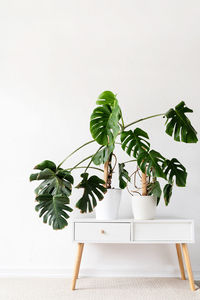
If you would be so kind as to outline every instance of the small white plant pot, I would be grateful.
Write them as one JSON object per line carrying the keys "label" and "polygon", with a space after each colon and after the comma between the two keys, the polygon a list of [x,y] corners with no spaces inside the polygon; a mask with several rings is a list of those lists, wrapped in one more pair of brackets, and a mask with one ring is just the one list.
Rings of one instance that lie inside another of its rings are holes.
{"label": "small white plant pot", "polygon": [[100,201],[99,200],[95,209],[96,213],[96,219],[99,220],[113,220],[118,218],[118,215],[121,198],[121,189],[108,189],[106,194],[105,195],[103,200]]}
{"label": "small white plant pot", "polygon": [[143,220],[154,219],[156,214],[157,198],[153,196],[141,196],[137,195],[139,196],[133,196],[132,199],[132,208],[134,219],[139,220]]}

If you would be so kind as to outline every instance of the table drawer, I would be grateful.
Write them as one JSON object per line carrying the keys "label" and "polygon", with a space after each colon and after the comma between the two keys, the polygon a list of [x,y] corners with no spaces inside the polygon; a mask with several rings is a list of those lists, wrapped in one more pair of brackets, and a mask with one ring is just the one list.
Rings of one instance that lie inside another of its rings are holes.
{"label": "table drawer", "polygon": [[194,237],[193,236],[193,223],[191,222],[157,222],[147,222],[143,222],[133,223],[133,237],[132,237],[134,242],[147,241],[157,241],[161,242],[166,241],[178,241],[193,242]]}
{"label": "table drawer", "polygon": [[77,241],[81,242],[108,243],[123,243],[130,242],[130,223],[119,223],[99,222],[92,223],[81,222],[77,223],[74,223],[74,240]]}

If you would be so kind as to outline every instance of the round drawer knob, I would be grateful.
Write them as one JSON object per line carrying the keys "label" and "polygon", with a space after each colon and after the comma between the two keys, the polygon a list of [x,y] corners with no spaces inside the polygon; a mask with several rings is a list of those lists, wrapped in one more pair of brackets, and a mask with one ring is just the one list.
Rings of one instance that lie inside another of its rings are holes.
{"label": "round drawer knob", "polygon": [[105,234],[105,232],[102,228],[101,233],[101,234]]}

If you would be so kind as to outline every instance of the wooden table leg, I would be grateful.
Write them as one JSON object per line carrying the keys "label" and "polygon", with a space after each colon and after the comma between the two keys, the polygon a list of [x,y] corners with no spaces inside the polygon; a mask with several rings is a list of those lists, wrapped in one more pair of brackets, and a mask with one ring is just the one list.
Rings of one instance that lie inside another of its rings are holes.
{"label": "wooden table leg", "polygon": [[75,264],[74,274],[73,276],[71,289],[74,290],[75,290],[76,282],[76,281],[78,277],[80,266],[82,255],[84,244],[85,243],[78,243],[78,249],[77,256]]}
{"label": "wooden table leg", "polygon": [[176,247],[178,259],[180,270],[181,275],[181,279],[184,280],[186,279],[185,276],[183,261],[182,257],[181,248],[180,244],[176,244]]}
{"label": "wooden table leg", "polygon": [[190,260],[189,254],[187,246],[188,245],[184,243],[182,244],[184,259],[185,259],[186,269],[187,267],[188,276],[190,284],[190,287],[193,292],[195,289],[194,281],[193,276]]}

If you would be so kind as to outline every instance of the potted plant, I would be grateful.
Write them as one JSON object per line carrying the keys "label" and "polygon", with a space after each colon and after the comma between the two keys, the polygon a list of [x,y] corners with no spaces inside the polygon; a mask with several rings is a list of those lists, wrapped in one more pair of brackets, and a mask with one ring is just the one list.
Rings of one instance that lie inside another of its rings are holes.
{"label": "potted plant", "polygon": [[[168,206],[172,193],[173,184],[176,183],[177,186],[182,187],[186,186],[186,181],[187,175],[186,168],[175,158],[170,159],[166,158],[158,152],[152,149],[149,142],[149,135],[138,127],[134,131],[130,130],[128,131],[124,130],[121,134],[121,139],[122,147],[130,156],[131,154],[137,159],[137,168],[134,174],[134,184],[136,189],[135,191],[141,195],[133,197],[132,208],[133,206],[133,212],[135,219],[152,219],[155,215],[155,209],[159,202],[162,192],[158,178],[162,179],[166,182],[163,191],[165,203]],[[198,141],[196,132],[186,115],[186,113],[194,112],[187,107],[182,100],[174,109],[170,109],[167,113],[163,114],[163,117],[166,118],[166,133],[171,136],[173,136],[175,141],[187,143],[195,143]],[[141,173],[141,189],[136,186],[136,175]],[[139,189],[142,193],[140,194]]]}
{"label": "potted plant", "polygon": [[[110,195],[115,193],[114,200],[117,194],[121,194],[111,188],[112,177],[114,170],[113,164],[116,165],[117,160],[116,156],[113,152],[117,145],[132,158],[128,162],[137,162],[137,168],[134,174],[141,174],[142,190],[141,195],[137,202],[141,204],[143,200],[149,204],[151,198],[153,208],[158,204],[161,194],[161,189],[158,178],[166,180],[163,192],[166,205],[169,203],[174,182],[179,186],[186,186],[187,173],[185,168],[176,158],[168,159],[150,147],[149,138],[148,134],[140,128],[134,128],[134,130],[128,130],[126,129],[144,120],[156,117],[164,117],[166,120],[166,133],[174,138],[175,141],[187,143],[195,143],[198,141],[196,132],[186,114],[193,111],[185,106],[185,102],[180,102],[176,107],[171,109],[166,113],[153,115],[137,120],[125,125],[122,114],[116,95],[109,91],[105,91],[98,97],[97,106],[92,113],[90,121],[90,129],[93,139],[87,142],[75,150],[69,155],[57,166],[54,162],[47,160],[39,164],[34,168],[40,171],[31,175],[29,180],[42,180],[42,182],[35,190],[37,203],[36,208],[45,223],[49,223],[55,229],[61,229],[68,224],[67,220],[72,209],[69,200],[74,182],[72,174],[75,169],[85,169],[81,174],[81,181],[75,188],[83,188],[83,193],[80,199],[76,202],[76,207],[80,209],[82,213],[91,212],[97,206],[98,200],[102,200],[106,194],[109,195],[108,200],[113,196]],[[73,167],[64,169],[61,167],[71,155],[73,155],[82,148],[94,142],[98,143],[98,147],[95,153],[83,159]],[[121,189],[125,188],[130,180],[130,176],[125,168],[125,163],[119,163],[119,186]],[[134,214],[136,218],[153,218],[153,213],[145,207],[146,213],[141,213],[141,209],[137,212],[138,204],[133,206],[135,209]],[[104,180],[95,175],[89,175],[88,170],[97,170],[104,173]],[[90,161],[87,165],[83,166],[84,161]],[[104,169],[98,167],[104,163]],[[112,163],[112,158],[116,160]]]}
{"label": "potted plant", "polygon": [[120,132],[124,125],[124,123],[120,106],[116,97],[111,91],[106,91],[99,95],[97,102],[96,101],[97,106],[94,110],[91,115],[90,122],[90,131],[95,141],[102,146],[100,151],[96,153],[93,159],[93,163],[97,165],[104,164],[104,178],[105,186],[107,190],[104,197],[104,200],[97,203],[96,210],[96,219],[115,219],[118,217],[118,213],[121,197],[121,189],[126,188],[123,184],[125,175],[127,180],[130,180],[127,172],[123,174],[122,168],[120,168],[119,177],[119,188],[112,188],[112,178],[117,162],[117,158],[114,152],[115,147],[117,143],[117,138]]}

